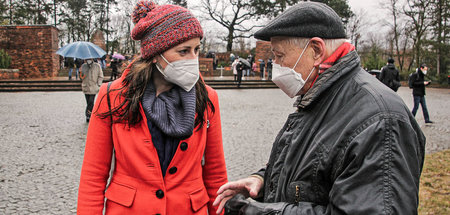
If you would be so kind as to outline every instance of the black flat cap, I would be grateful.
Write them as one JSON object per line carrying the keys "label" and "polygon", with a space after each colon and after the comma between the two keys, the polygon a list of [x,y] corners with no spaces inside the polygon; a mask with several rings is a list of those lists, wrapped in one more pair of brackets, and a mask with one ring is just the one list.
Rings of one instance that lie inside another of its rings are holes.
{"label": "black flat cap", "polygon": [[254,37],[261,40],[270,41],[270,38],[276,36],[299,37],[306,38],[319,37],[325,39],[331,39],[346,38],[345,30],[341,19],[333,9],[323,3],[313,2],[302,2],[293,6],[278,16],[264,27],[255,33]]}

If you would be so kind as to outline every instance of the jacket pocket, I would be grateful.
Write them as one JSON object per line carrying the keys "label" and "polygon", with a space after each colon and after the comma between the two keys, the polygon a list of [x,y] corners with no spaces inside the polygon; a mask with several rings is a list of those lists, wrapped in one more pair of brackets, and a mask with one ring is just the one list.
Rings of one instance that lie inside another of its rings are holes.
{"label": "jacket pocket", "polygon": [[189,194],[190,196],[191,205],[194,212],[196,212],[199,210],[208,203],[209,199],[209,197],[205,189],[202,189]]}
{"label": "jacket pocket", "polygon": [[129,186],[130,185],[120,184],[112,181],[105,193],[105,197],[109,200],[126,207],[130,207],[132,204],[134,200],[136,192],[136,188]]}

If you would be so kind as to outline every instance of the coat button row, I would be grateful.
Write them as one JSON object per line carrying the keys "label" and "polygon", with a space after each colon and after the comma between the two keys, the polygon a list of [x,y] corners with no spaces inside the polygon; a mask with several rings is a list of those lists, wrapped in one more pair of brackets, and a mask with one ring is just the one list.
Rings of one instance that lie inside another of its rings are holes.
{"label": "coat button row", "polygon": [[164,196],[164,192],[160,189],[156,191],[156,197],[160,199],[162,199]]}
{"label": "coat button row", "polygon": [[182,142],[180,145],[180,148],[182,151],[186,151],[188,147],[188,144],[186,142]]}
{"label": "coat button row", "polygon": [[171,174],[175,174],[177,171],[177,167],[173,167],[169,169],[169,173]]}

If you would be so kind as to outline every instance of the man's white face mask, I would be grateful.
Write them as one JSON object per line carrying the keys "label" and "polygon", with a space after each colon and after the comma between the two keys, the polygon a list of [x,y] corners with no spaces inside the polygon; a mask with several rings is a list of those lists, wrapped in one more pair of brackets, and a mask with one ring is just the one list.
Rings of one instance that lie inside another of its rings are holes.
{"label": "man's white face mask", "polygon": [[423,74],[426,75],[427,74],[427,70],[422,70]]}
{"label": "man's white face mask", "polygon": [[309,40],[301,54],[297,60],[293,68],[285,67],[280,66],[279,64],[273,63],[272,74],[273,76],[272,81],[286,94],[291,98],[295,97],[300,91],[302,89],[312,73],[315,68],[314,66],[305,81],[302,77],[302,75],[294,70],[304,53],[309,44]]}
{"label": "man's white face mask", "polygon": [[198,58],[193,59],[181,60],[175,61],[170,63],[161,55],[160,55],[167,64],[166,69],[162,69],[161,65],[157,63],[156,65],[158,69],[163,75],[166,80],[177,85],[182,88],[186,91],[190,91],[195,85],[199,78],[199,63]]}
{"label": "man's white face mask", "polygon": [[94,62],[92,60],[88,60],[86,61],[88,65],[90,65]]}

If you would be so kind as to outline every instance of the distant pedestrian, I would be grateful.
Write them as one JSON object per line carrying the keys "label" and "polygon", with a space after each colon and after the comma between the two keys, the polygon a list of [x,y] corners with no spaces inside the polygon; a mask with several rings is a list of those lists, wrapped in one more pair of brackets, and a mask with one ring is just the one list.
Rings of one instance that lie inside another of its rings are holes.
{"label": "distant pedestrian", "polygon": [[232,65],[231,65],[234,77],[234,80],[236,83],[238,74],[237,68],[237,65],[239,61],[237,57],[233,62]]}
{"label": "distant pedestrian", "polygon": [[84,61],[82,59],[76,58],[74,62],[75,63],[76,71],[76,79],[77,81],[80,76],[79,75],[79,71]]}
{"label": "distant pedestrian", "polygon": [[118,59],[113,58],[111,62],[110,63],[111,71],[111,75],[110,80],[114,80],[117,79],[118,73],[118,68],[120,65],[120,60]]}
{"label": "distant pedestrian", "polygon": [[246,76],[249,77],[251,73],[252,67],[251,69],[252,61],[252,55],[251,54],[247,57],[247,61],[250,63],[250,67],[247,67],[246,70]]}
{"label": "distant pedestrian", "polygon": [[230,62],[233,63],[234,62],[236,58],[234,54],[232,53],[231,52],[229,58],[230,56]]}
{"label": "distant pedestrian", "polygon": [[75,67],[75,63],[73,58],[67,57],[65,63],[66,61],[66,66],[67,66],[69,70],[68,75],[68,80],[71,80],[72,78],[72,74],[73,70]]}
{"label": "distant pedestrian", "polygon": [[424,81],[426,80],[424,78],[427,73],[428,69],[426,64],[422,64],[419,68],[417,68],[416,72],[412,74],[410,78],[412,83],[413,90],[414,106],[412,110],[412,114],[415,116],[419,107],[419,103],[422,107],[423,114],[425,122],[426,123],[434,123],[430,119],[425,99],[425,86],[429,85],[432,82],[428,81]]}
{"label": "distant pedestrian", "polygon": [[100,64],[93,61],[93,59],[88,59],[81,67],[81,72],[80,77],[82,80],[82,90],[85,95],[86,100],[87,104],[85,112],[86,118],[86,122],[90,122],[91,115],[93,108],[96,94],[97,94],[101,85],[103,81],[103,72]]}
{"label": "distant pedestrian", "polygon": [[245,68],[244,64],[240,61],[239,60],[236,66],[237,74],[237,80],[238,84],[237,82],[238,89],[240,87],[242,79],[243,73],[243,72],[245,69]]}
{"label": "distant pedestrian", "polygon": [[268,79],[271,80],[272,78],[272,60],[270,57],[267,63],[267,65]]}
{"label": "distant pedestrian", "polygon": [[264,77],[264,75],[265,63],[263,59],[258,60],[260,61],[260,76],[262,80]]}
{"label": "distant pedestrian", "polygon": [[394,91],[397,92],[398,88],[401,86],[400,81],[400,77],[399,72],[396,68],[394,64],[394,59],[390,58],[388,60],[388,64],[381,69],[381,73],[379,78],[382,83],[383,83]]}
{"label": "distant pedestrian", "polygon": [[255,72],[256,74],[257,68],[257,63],[255,62],[253,62],[252,67],[252,71],[251,72],[252,74],[250,75],[254,76]]}

